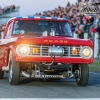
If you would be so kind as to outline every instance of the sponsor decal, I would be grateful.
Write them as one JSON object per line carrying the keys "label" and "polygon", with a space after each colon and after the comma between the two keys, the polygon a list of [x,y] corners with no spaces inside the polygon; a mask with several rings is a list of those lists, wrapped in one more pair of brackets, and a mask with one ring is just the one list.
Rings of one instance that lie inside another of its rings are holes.
{"label": "sponsor decal", "polygon": [[98,14],[99,10],[99,8],[95,7],[94,8],[88,7],[83,7],[82,9],[81,7],[81,12],[88,14]]}
{"label": "sponsor decal", "polygon": [[94,5],[84,5],[83,7],[82,5],[81,11],[82,13],[89,14],[98,14],[100,12],[100,8],[98,6]]}

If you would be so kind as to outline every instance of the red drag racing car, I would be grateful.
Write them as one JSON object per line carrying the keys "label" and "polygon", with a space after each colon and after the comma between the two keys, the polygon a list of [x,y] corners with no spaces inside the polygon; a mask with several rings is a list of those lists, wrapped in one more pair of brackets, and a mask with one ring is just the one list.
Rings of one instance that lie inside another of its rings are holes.
{"label": "red drag racing car", "polygon": [[68,77],[69,78],[75,77],[77,85],[81,86],[85,86],[87,84],[88,80],[89,73],[88,64],[92,63],[93,61],[93,43],[89,40],[76,39],[72,38],[72,33],[69,26],[68,21],[66,18],[44,17],[44,16],[39,17],[31,16],[24,17],[20,16],[19,16],[9,20],[6,26],[4,34],[3,39],[0,40],[0,78],[3,78],[4,72],[5,71],[9,72],[9,80],[10,84],[14,85],[18,84],[20,79],[20,75],[22,75],[26,77],[43,78],[53,79],[54,80]]}

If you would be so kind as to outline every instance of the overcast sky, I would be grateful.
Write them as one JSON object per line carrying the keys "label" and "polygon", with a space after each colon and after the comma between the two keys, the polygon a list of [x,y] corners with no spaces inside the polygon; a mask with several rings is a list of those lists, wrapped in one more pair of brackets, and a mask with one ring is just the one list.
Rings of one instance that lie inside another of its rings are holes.
{"label": "overcast sky", "polygon": [[20,5],[21,9],[20,7],[20,15],[32,15],[36,13],[37,12],[41,12],[45,10],[46,11],[47,10],[51,10],[57,7],[59,6],[57,5],[60,5],[64,7],[65,7],[68,1],[71,3],[76,4],[74,3],[78,1],[76,0],[0,0],[0,5],[4,5],[2,4],[6,5],[4,6],[12,4],[19,5]]}

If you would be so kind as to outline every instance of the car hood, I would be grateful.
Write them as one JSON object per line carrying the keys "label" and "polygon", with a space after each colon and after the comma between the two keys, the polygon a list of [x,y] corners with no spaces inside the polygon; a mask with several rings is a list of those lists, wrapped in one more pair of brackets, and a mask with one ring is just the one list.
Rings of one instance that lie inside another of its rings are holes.
{"label": "car hood", "polygon": [[0,45],[5,44],[13,43],[22,44],[37,44],[42,45],[40,44],[45,45],[50,45],[48,44],[53,45],[74,45],[72,46],[76,45],[80,46],[78,45],[83,46],[93,46],[93,44],[91,40],[87,39],[76,39],[71,37],[57,36],[48,36],[42,37],[44,36],[40,37],[26,36],[19,36],[17,37],[13,36],[15,37],[11,37],[8,39],[1,39]]}
{"label": "car hood", "polygon": [[[89,46],[93,45],[92,41],[88,39],[76,39],[71,37],[57,36],[43,36],[45,37],[41,36],[43,37],[39,37],[25,36],[22,36],[18,37],[11,37],[10,40],[11,42],[17,42],[19,44],[20,43],[21,44],[25,43],[23,44],[38,44],[42,45],[40,44],[44,45],[42,44],[46,45],[50,45],[48,44],[53,45],[76,45],[80,46],[78,45],[82,46],[80,45],[85,46]],[[13,41],[11,41],[12,39]]]}

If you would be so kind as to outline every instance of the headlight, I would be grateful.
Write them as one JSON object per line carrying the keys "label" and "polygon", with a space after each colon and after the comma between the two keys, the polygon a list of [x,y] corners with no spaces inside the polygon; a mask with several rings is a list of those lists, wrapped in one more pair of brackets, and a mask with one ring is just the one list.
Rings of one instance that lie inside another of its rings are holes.
{"label": "headlight", "polygon": [[93,55],[93,51],[90,47],[86,46],[84,48],[83,46],[80,52],[80,54],[83,58],[87,59],[90,59]]}
{"label": "headlight", "polygon": [[17,52],[18,56],[24,57],[28,55],[29,55],[30,51],[30,47],[26,44],[22,44],[18,45],[16,49],[16,54]]}

